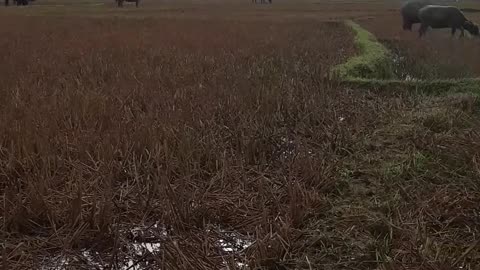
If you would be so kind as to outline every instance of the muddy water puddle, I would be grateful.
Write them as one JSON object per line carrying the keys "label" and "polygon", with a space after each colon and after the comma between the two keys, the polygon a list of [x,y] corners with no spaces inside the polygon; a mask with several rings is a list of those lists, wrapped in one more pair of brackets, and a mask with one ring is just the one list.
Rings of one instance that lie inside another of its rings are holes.
{"label": "muddy water puddle", "polygon": [[[120,239],[116,245],[118,247],[115,252],[110,251],[108,254],[94,250],[84,249],[77,251],[63,252],[46,257],[41,261],[41,270],[93,269],[100,270],[135,270],[158,269],[168,269],[168,267],[164,267],[162,259],[165,257],[165,249],[171,249],[172,245],[178,248],[174,231],[158,223],[155,223],[148,226],[124,226],[120,231]],[[216,269],[248,269],[248,266],[245,254],[246,250],[254,244],[254,240],[253,236],[245,235],[233,230],[228,230],[218,226],[211,226],[205,230],[205,234],[212,240],[212,249],[218,257],[222,258],[220,262],[221,267]],[[181,252],[180,251],[172,256],[181,256]],[[231,268],[232,262],[235,268]]]}

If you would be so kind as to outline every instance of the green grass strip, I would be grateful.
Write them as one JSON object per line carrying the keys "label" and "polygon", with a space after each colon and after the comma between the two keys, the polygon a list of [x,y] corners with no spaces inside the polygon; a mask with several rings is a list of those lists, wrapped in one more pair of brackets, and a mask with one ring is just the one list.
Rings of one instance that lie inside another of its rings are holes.
{"label": "green grass strip", "polygon": [[343,79],[356,79],[360,78],[381,79],[389,79],[395,77],[393,72],[390,51],[376,40],[375,36],[351,20],[345,22],[355,33],[355,44],[359,51],[359,55],[352,57],[346,63],[341,64],[334,68],[333,72],[336,77]]}

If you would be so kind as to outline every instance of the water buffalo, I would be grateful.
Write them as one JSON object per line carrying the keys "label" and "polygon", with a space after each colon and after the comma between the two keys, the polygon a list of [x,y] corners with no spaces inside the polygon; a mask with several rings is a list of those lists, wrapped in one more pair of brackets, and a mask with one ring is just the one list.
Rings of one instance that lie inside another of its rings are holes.
{"label": "water buffalo", "polygon": [[420,23],[420,19],[418,17],[418,11],[425,6],[432,4],[432,0],[409,0],[403,4],[400,10],[403,22],[403,30],[407,30],[411,31],[412,29],[412,25],[418,23]]}
{"label": "water buffalo", "polygon": [[[268,1],[269,4],[272,4],[272,0],[259,0],[261,4],[264,4]],[[257,2],[257,0],[251,0],[253,1],[251,2],[256,4]]]}
{"label": "water buffalo", "polygon": [[[33,0],[13,0],[13,3],[17,5],[27,5],[30,3],[28,2]],[[5,6],[9,6],[10,2],[9,0],[5,0]]]}
{"label": "water buffalo", "polygon": [[465,36],[464,35],[464,28],[472,35],[479,36],[479,27],[472,22],[467,19],[462,12],[457,7],[451,6],[427,5],[419,10],[418,14],[421,24],[419,31],[419,35],[420,37],[424,35],[429,26],[434,29],[451,28],[451,33],[453,37],[457,29],[461,29],[461,37]]}
{"label": "water buffalo", "polygon": [[118,4],[119,7],[123,7],[123,3],[126,2],[135,2],[137,8],[139,5],[140,0],[116,0]]}

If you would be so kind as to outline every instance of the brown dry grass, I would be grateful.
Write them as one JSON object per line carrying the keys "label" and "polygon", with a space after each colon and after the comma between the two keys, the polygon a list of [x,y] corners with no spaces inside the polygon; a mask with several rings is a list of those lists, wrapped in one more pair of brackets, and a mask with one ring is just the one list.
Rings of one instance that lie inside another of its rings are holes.
{"label": "brown dry grass", "polygon": [[[1,226],[4,242],[2,264],[5,269],[36,269],[63,256],[68,257],[70,265],[59,269],[120,269],[125,260],[133,260],[144,269],[221,269],[227,265],[234,269],[239,261],[269,269],[455,269],[473,269],[480,264],[477,246],[479,231],[479,143],[478,98],[471,95],[451,95],[444,97],[421,97],[408,92],[380,93],[371,90],[349,89],[322,79],[328,68],[343,61],[355,51],[349,31],[339,23],[308,20],[297,14],[295,18],[284,22],[266,19],[247,21],[184,18],[179,20],[153,18],[145,19],[30,18],[13,15],[0,17],[0,57],[0,148]],[[135,241],[161,243],[159,250],[139,256],[130,249]],[[236,243],[238,238],[255,241],[248,247],[228,252],[219,248],[219,240]]]}
{"label": "brown dry grass", "polygon": [[[344,61],[354,50],[348,30],[339,23],[256,24],[250,23],[155,20],[151,19],[128,21],[120,19],[45,19],[18,17],[14,27],[1,30],[2,93],[1,110],[1,155],[4,226],[8,241],[8,264],[38,263],[38,257],[46,251],[75,250],[87,248],[111,254],[116,227],[158,221],[173,229],[181,239],[210,224],[257,234],[261,239],[278,215],[285,218],[289,212],[283,212],[284,199],[305,191],[307,183],[294,184],[289,180],[309,174],[309,185],[320,185],[335,169],[332,164],[316,165],[336,153],[328,151],[318,157],[303,156],[297,165],[283,152],[298,143],[298,154],[305,155],[311,142],[334,141],[314,148],[329,149],[331,143],[341,143],[349,137],[338,136],[337,115],[346,109],[341,103],[354,101],[336,98],[335,88],[322,80],[329,67]],[[181,268],[191,264],[208,269],[222,263],[203,235],[197,241],[206,245],[204,250],[194,246],[195,241],[181,242],[180,251],[196,248],[183,257],[167,257],[163,264]],[[318,199],[313,193],[307,209]],[[294,222],[303,223],[301,215]],[[73,23],[76,31],[69,31]],[[313,129],[309,123],[317,123]],[[293,184],[295,189],[286,188]]]}

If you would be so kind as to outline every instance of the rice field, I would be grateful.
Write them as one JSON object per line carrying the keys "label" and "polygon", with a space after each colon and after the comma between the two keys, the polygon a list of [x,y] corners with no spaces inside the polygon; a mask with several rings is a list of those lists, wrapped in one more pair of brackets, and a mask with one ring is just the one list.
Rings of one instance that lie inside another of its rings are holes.
{"label": "rice field", "polygon": [[[27,7],[0,7],[0,195],[1,269],[139,269],[476,269],[480,263],[479,239],[480,227],[480,158],[480,100],[477,93],[448,93],[428,95],[400,88],[395,90],[354,88],[328,77],[329,70],[359,53],[352,30],[343,23],[349,18],[371,32],[401,60],[401,74],[426,79],[477,77],[480,66],[476,62],[478,39],[451,39],[445,31],[434,31],[420,42],[416,32],[403,32],[396,1],[274,0],[272,4],[256,5],[248,1],[162,1],[144,0],[138,9],[128,3],[120,10],[113,1],[37,0]],[[469,1],[454,4],[480,9],[480,4]]]}

